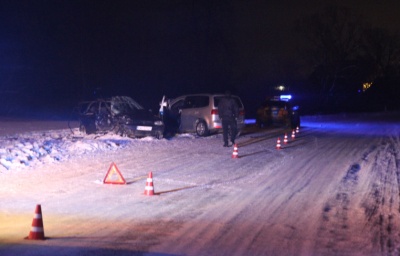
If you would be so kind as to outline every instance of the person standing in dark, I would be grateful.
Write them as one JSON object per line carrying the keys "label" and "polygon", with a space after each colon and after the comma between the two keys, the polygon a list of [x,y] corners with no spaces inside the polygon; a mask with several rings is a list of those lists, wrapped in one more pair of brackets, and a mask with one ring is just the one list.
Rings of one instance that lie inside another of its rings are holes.
{"label": "person standing in dark", "polygon": [[229,91],[226,91],[224,97],[219,100],[218,107],[218,113],[222,123],[224,147],[229,147],[228,140],[229,128],[230,130],[230,137],[232,144],[235,144],[235,141],[237,133],[237,120],[239,113],[239,107],[237,103]]}

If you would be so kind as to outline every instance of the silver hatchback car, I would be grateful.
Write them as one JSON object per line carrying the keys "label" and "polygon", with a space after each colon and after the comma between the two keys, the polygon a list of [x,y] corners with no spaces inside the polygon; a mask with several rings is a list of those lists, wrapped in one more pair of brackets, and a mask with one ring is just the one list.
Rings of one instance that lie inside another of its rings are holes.
{"label": "silver hatchback car", "polygon": [[[190,95],[182,95],[182,96],[167,100],[163,112],[163,117],[167,127],[167,129],[182,133],[185,132],[195,132],[200,136],[205,136],[222,131],[222,125],[218,113],[218,105],[219,101],[225,94],[192,94]],[[239,117],[237,118],[238,136],[245,125],[245,112],[243,104],[241,100],[238,96],[232,95],[232,96],[236,101],[239,107]]]}

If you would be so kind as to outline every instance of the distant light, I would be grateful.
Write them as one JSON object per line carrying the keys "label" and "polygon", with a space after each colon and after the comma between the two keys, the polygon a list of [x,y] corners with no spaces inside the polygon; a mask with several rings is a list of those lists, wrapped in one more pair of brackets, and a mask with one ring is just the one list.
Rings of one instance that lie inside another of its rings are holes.
{"label": "distant light", "polygon": [[363,83],[363,92],[364,92],[372,86],[372,82],[365,82],[367,83]]}
{"label": "distant light", "polygon": [[280,91],[284,91],[286,89],[284,85],[280,85],[275,88]]}
{"label": "distant light", "polygon": [[280,100],[284,101],[288,101],[291,100],[292,96],[290,95],[280,95]]}

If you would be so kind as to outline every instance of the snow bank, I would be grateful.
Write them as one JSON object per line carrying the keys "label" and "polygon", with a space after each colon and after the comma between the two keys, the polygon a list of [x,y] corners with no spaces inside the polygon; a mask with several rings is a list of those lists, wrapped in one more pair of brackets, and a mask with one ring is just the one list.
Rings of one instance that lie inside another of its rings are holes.
{"label": "snow bank", "polygon": [[112,151],[127,145],[133,139],[120,137],[116,135],[93,136],[81,135],[76,128],[72,130],[68,129],[40,132],[31,132],[10,136],[6,136],[0,137],[0,165],[1,163],[0,171],[22,170],[39,164],[62,161],[71,157],[71,155],[80,155],[98,151]]}

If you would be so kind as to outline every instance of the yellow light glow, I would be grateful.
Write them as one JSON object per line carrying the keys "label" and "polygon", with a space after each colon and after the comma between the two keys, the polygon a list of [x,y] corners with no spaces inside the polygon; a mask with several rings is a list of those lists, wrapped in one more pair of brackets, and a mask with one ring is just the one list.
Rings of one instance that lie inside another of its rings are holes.
{"label": "yellow light glow", "polygon": [[365,82],[367,83],[363,83],[363,92],[364,92],[372,86],[372,82]]}

